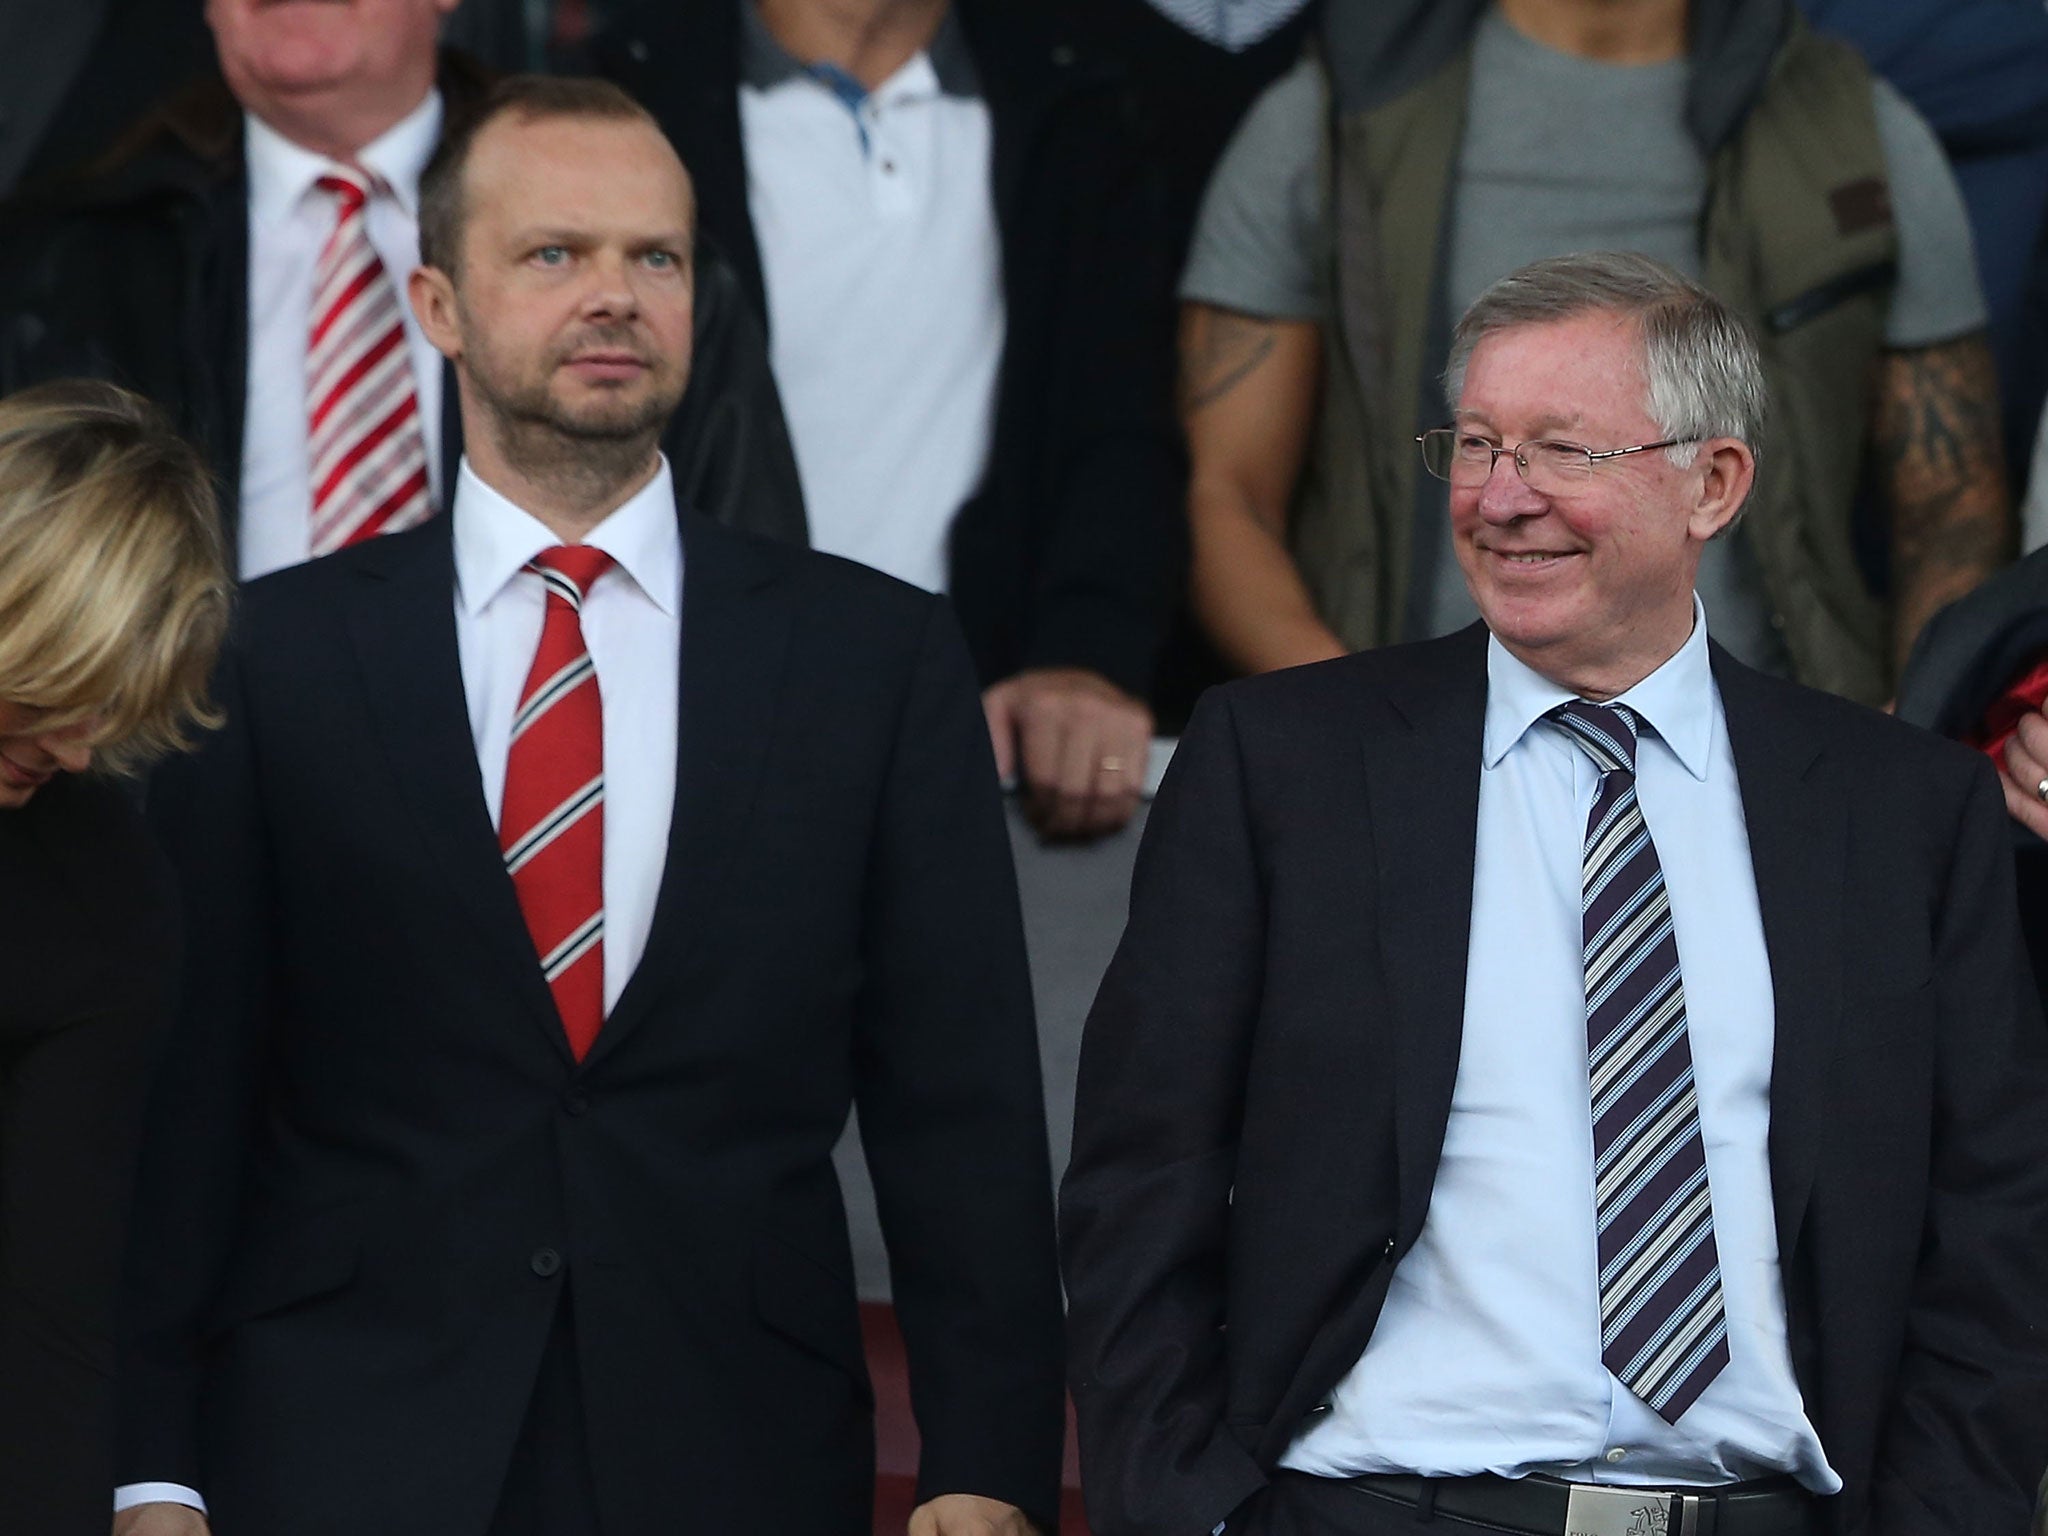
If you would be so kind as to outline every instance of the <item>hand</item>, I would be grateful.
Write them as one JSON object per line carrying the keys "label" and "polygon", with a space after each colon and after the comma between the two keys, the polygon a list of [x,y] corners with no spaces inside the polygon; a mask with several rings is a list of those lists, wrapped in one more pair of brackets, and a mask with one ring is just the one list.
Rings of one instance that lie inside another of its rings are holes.
{"label": "hand", "polygon": [[134,1506],[113,1515],[112,1536],[211,1536],[207,1519],[199,1511],[184,1504],[172,1502],[152,1502]]}
{"label": "hand", "polygon": [[2001,784],[2007,808],[2011,818],[2044,839],[2048,839],[2048,805],[2040,797],[2038,787],[2048,776],[2048,721],[2041,710],[2031,710],[2022,716],[2015,731],[2005,745]]}
{"label": "hand", "polygon": [[1017,1507],[995,1500],[970,1494],[948,1494],[936,1497],[914,1510],[909,1520],[907,1536],[1036,1536],[1035,1529]]}
{"label": "hand", "polygon": [[983,702],[1000,776],[1017,778],[1026,815],[1047,838],[1086,838],[1113,832],[1125,824],[1137,809],[1146,768],[1153,722],[1147,707],[1097,674],[1076,667],[1025,670],[985,690]]}

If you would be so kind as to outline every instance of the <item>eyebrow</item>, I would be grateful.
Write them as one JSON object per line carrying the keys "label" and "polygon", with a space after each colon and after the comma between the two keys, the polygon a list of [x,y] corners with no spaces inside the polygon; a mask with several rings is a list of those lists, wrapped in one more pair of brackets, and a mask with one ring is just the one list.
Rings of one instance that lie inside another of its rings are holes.
{"label": "eyebrow", "polygon": [[[536,227],[513,232],[512,241],[517,246],[568,245],[586,245],[606,238],[586,229],[574,229],[558,227]],[[629,236],[627,242],[635,248],[672,247],[687,249],[692,243],[693,238],[689,231],[681,228]]]}
{"label": "eyebrow", "polygon": [[[1562,431],[1570,432],[1578,430],[1580,423],[1579,418],[1547,413],[1534,419],[1530,441],[1540,440],[1555,432]],[[1482,411],[1464,408],[1454,413],[1454,422],[1461,425],[1470,422],[1499,430],[1491,418]]]}

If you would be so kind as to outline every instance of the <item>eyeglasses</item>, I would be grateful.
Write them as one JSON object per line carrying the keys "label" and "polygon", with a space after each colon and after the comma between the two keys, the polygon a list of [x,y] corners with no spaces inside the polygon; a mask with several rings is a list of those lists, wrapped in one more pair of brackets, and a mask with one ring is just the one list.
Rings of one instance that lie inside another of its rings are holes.
{"label": "eyeglasses", "polygon": [[1495,462],[1502,455],[1511,456],[1523,481],[1540,494],[1558,494],[1590,480],[1596,462],[1701,441],[1697,438],[1679,438],[1601,451],[1591,450],[1579,444],[1555,440],[1533,440],[1510,446],[1500,445],[1480,434],[1443,426],[1417,435],[1426,468],[1433,476],[1464,488],[1483,485],[1491,476]]}

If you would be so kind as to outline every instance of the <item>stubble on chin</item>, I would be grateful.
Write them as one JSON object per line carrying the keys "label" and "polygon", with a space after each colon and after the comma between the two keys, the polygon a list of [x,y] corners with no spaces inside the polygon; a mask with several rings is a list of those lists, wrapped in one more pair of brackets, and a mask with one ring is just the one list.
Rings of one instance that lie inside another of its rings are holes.
{"label": "stubble on chin", "polygon": [[679,402],[681,390],[651,389],[637,397],[599,395],[579,405],[557,399],[543,379],[509,391],[494,390],[483,380],[475,379],[476,393],[491,420],[497,444],[509,467],[532,483],[553,487],[575,501],[594,504],[613,499],[619,489],[643,477],[658,448],[661,435]]}

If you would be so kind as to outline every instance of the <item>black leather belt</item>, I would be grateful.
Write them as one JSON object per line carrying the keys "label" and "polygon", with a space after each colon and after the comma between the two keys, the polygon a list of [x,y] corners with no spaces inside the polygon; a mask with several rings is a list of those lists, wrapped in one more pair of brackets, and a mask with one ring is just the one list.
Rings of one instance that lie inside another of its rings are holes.
{"label": "black leather belt", "polygon": [[[1538,1475],[1515,1479],[1491,1476],[1428,1479],[1407,1475],[1362,1475],[1341,1484],[1367,1496],[1407,1505],[1422,1519],[1430,1512],[1522,1536],[1575,1536],[1579,1530],[1629,1533],[1633,1536],[1814,1536],[1822,1527],[1819,1501],[1788,1476],[1705,1488],[1639,1488],[1603,1485],[1593,1490],[1601,1505],[1599,1524],[1588,1526],[1586,1486]],[[1581,1503],[1574,1511],[1574,1489],[1581,1490]]]}

